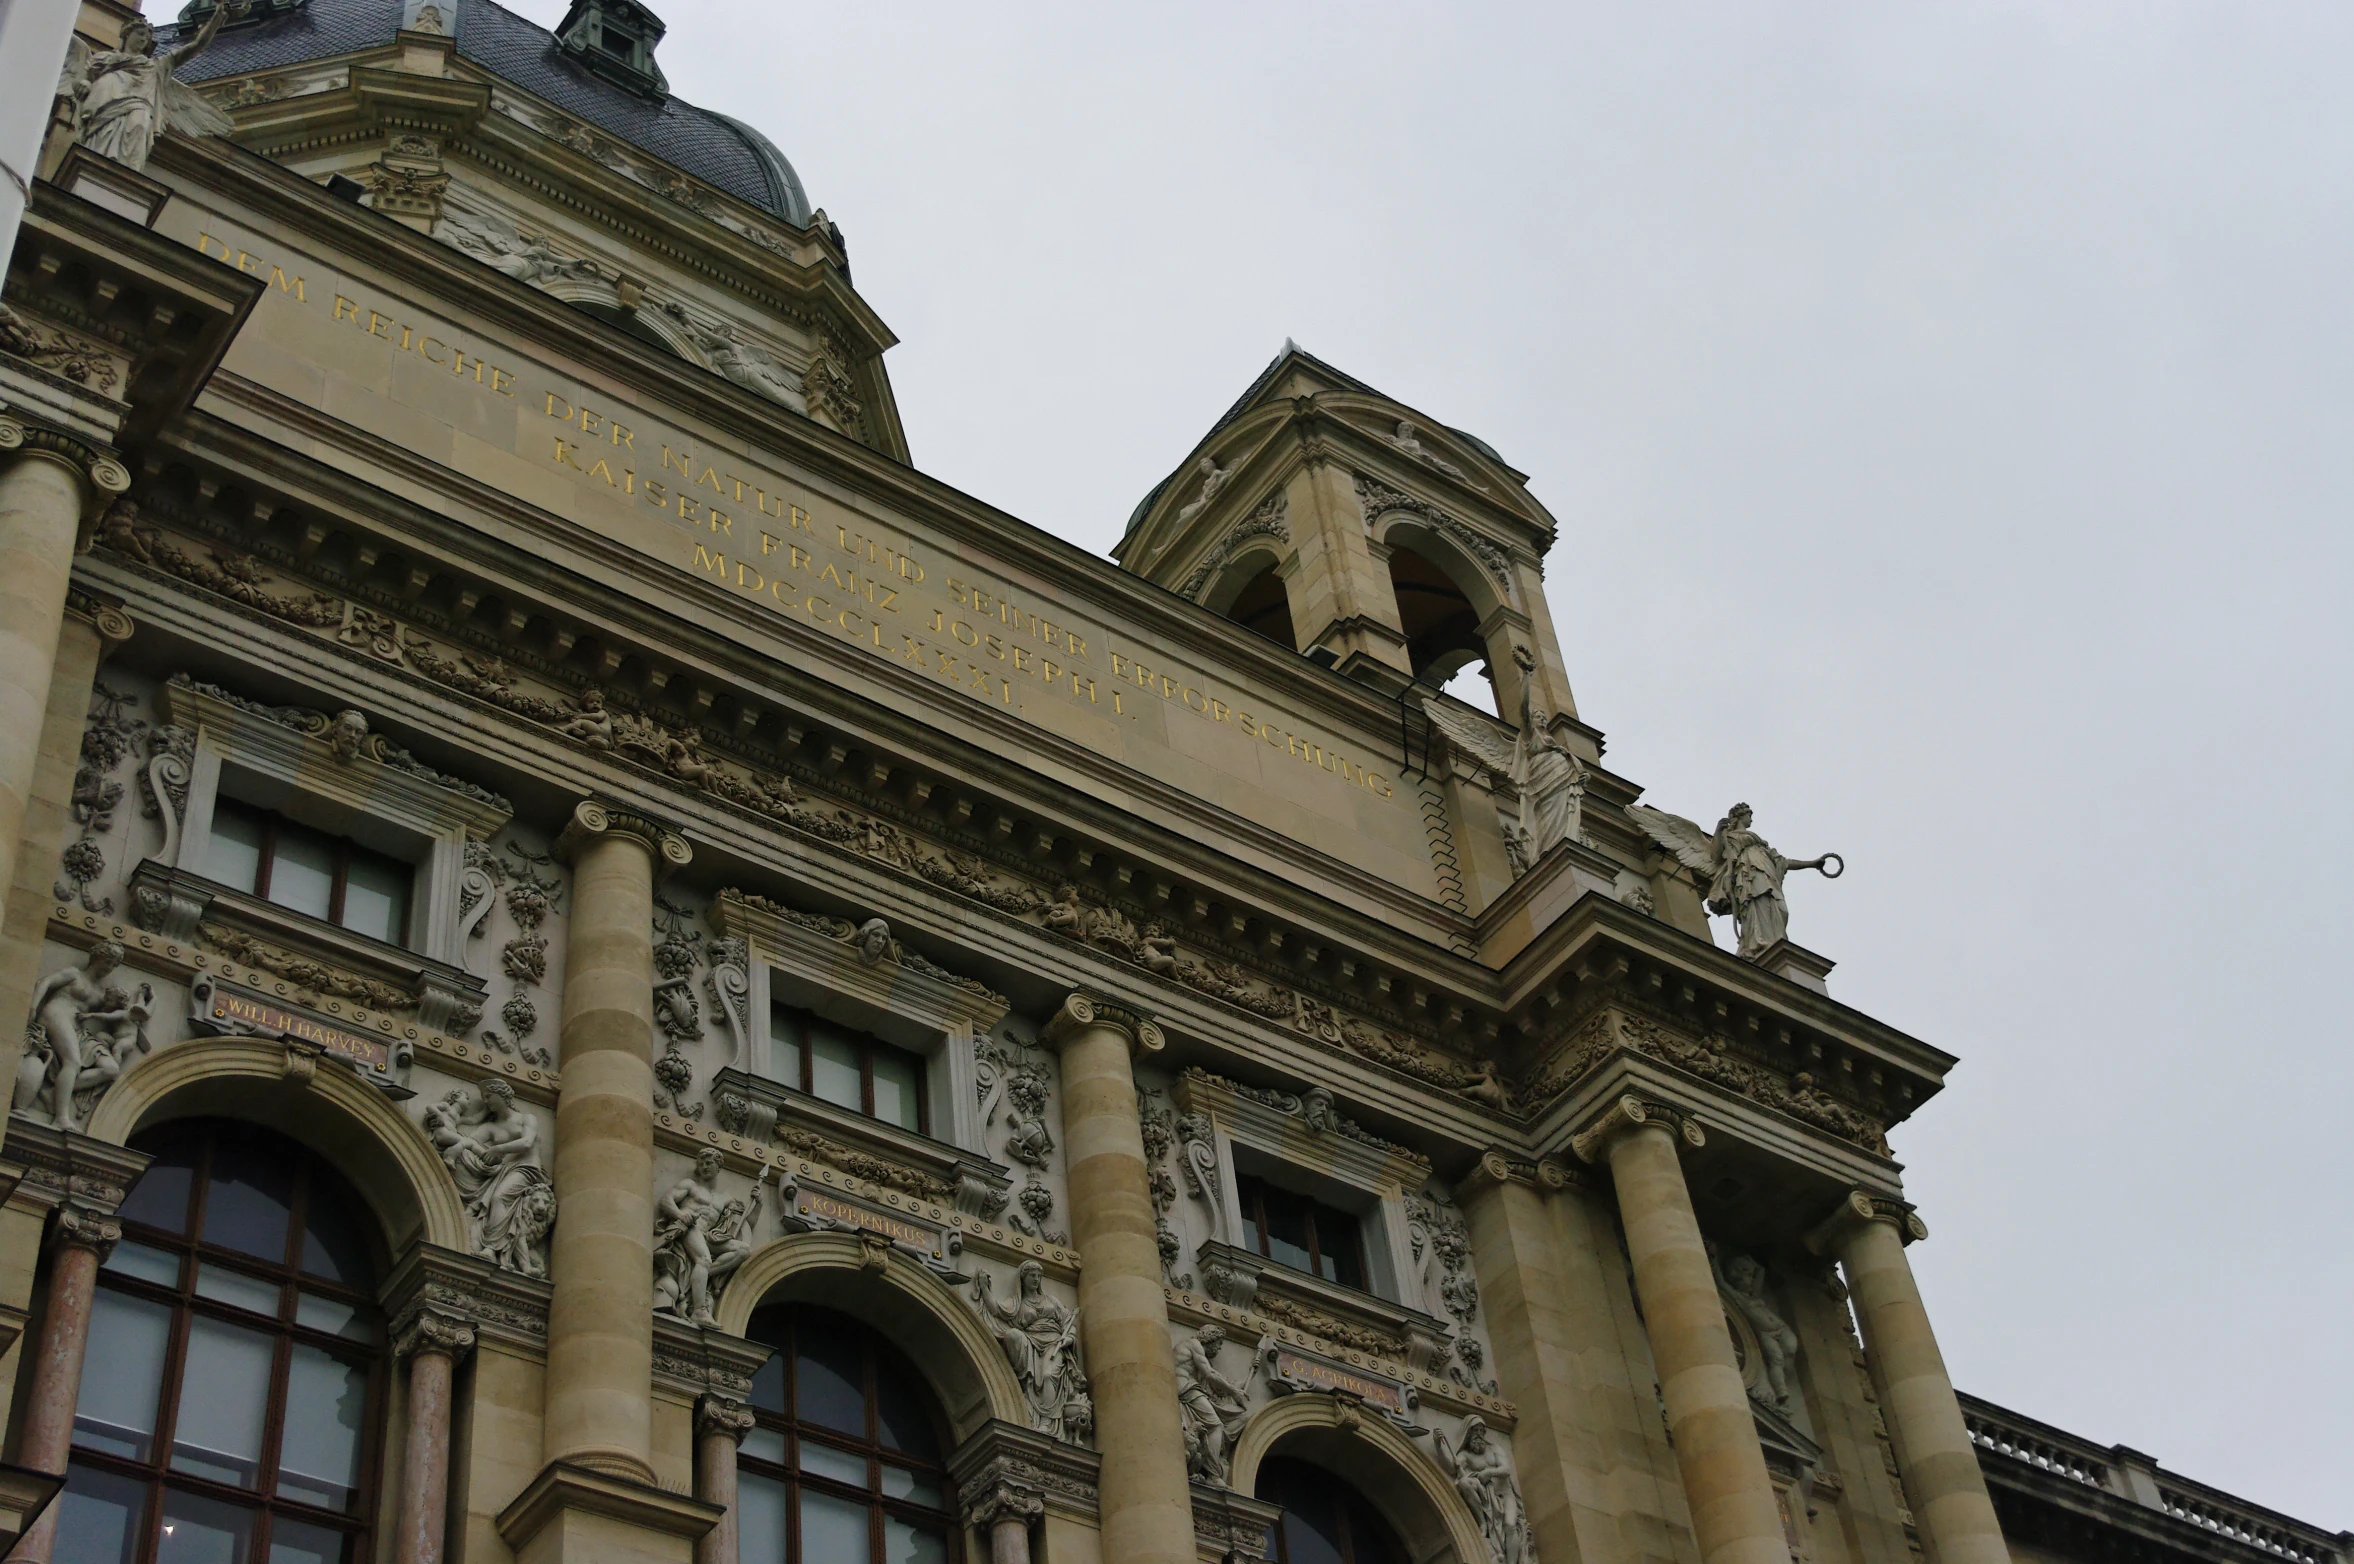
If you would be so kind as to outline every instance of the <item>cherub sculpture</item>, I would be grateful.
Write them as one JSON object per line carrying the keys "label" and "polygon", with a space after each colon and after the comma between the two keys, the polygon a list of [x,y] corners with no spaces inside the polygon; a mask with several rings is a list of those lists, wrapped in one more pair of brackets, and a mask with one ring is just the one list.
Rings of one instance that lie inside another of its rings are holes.
{"label": "cherub sculpture", "polygon": [[1786,860],[1752,829],[1753,814],[1747,803],[1736,803],[1712,835],[1688,819],[1642,805],[1629,806],[1629,812],[1653,839],[1706,882],[1708,910],[1735,918],[1740,957],[1753,960],[1788,935],[1788,910],[1782,884],[1791,870],[1814,869],[1833,879],[1844,871],[1844,861],[1836,852],[1801,861]]}
{"label": "cherub sculpture", "polygon": [[56,95],[68,105],[75,143],[131,169],[144,169],[156,140],[167,128],[191,137],[224,135],[234,127],[229,116],[174,76],[174,71],[208,46],[230,13],[244,6],[217,5],[191,38],[169,51],[158,53],[153,25],[136,15],[124,24],[116,49],[94,51],[78,36],[71,39]]}

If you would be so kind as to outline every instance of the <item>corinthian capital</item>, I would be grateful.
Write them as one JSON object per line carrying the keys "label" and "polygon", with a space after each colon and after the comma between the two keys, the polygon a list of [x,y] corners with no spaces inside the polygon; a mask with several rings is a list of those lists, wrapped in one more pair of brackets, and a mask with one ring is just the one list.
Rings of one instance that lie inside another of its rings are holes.
{"label": "corinthian capital", "polygon": [[476,1339],[473,1323],[457,1314],[431,1309],[422,1309],[396,1324],[393,1339],[395,1356],[405,1358],[421,1352],[437,1352],[455,1358],[471,1349]]}
{"label": "corinthian capital", "polygon": [[102,1265],[122,1236],[122,1226],[116,1218],[69,1201],[57,1209],[49,1242],[57,1249],[79,1248],[94,1252]]}
{"label": "corinthian capital", "polygon": [[965,1520],[968,1525],[985,1531],[1000,1520],[1019,1520],[1026,1524],[1040,1518],[1044,1511],[1043,1493],[1039,1489],[1002,1478],[968,1497],[965,1503]]}
{"label": "corinthian capital", "polygon": [[594,841],[616,837],[631,837],[646,846],[652,858],[657,881],[690,863],[692,854],[688,842],[665,822],[618,804],[587,798],[578,805],[555,842],[555,855],[569,863],[579,851]]}
{"label": "corinthian capital", "polygon": [[1165,1045],[1165,1037],[1155,1022],[1135,1010],[1080,992],[1072,992],[1041,1032],[1047,1045],[1060,1049],[1072,1039],[1088,1031],[1102,1029],[1123,1034],[1133,1060],[1160,1051]]}
{"label": "corinthian capital", "polygon": [[696,1406],[695,1425],[697,1437],[723,1433],[738,1445],[755,1427],[755,1413],[742,1402],[731,1398],[707,1395],[699,1399]]}
{"label": "corinthian capital", "polygon": [[1680,1138],[1687,1147],[1697,1149],[1705,1145],[1705,1135],[1696,1121],[1670,1106],[1648,1102],[1629,1094],[1621,1096],[1598,1113],[1570,1139],[1572,1148],[1581,1161],[1592,1164],[1605,1160],[1611,1146],[1623,1136],[1645,1129],[1656,1129]]}

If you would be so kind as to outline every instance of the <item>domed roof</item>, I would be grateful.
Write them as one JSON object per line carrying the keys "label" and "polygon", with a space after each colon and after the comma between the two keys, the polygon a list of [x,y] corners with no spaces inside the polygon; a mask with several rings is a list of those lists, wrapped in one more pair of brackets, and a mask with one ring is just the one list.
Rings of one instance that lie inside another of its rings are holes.
{"label": "domed roof", "polygon": [[[553,34],[490,0],[437,0],[460,57],[617,139],[659,158],[711,186],[801,228],[810,222],[811,206],[798,176],[781,152],[763,134],[727,116],[667,96],[654,97],[632,91],[588,69]],[[407,8],[401,0],[311,0],[255,21],[226,25],[207,49],[177,74],[192,82],[229,78],[390,46]]]}

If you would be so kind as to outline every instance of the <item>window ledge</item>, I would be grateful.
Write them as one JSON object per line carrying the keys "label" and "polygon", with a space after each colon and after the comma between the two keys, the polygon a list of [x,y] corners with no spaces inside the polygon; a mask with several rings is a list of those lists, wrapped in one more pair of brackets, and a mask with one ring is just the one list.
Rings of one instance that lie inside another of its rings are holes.
{"label": "window ledge", "polygon": [[1204,1291],[1216,1301],[1251,1311],[1351,1349],[1405,1362],[1418,1372],[1433,1372],[1449,1351],[1450,1326],[1431,1315],[1303,1272],[1238,1247],[1211,1239],[1195,1252]]}
{"label": "window ledge", "polygon": [[760,1144],[774,1144],[859,1177],[948,1205],[967,1215],[993,1220],[1004,1210],[1011,1184],[1010,1172],[998,1164],[950,1144],[870,1118],[774,1081],[731,1066],[715,1074],[710,1095],[719,1125]]}
{"label": "window ledge", "polygon": [[374,1010],[414,1014],[421,1028],[460,1037],[480,1020],[488,989],[483,979],[461,969],[283,907],[194,873],[145,859],[129,880],[132,921],[143,929],[183,943],[201,945],[253,967],[274,972],[305,992],[350,1000]]}

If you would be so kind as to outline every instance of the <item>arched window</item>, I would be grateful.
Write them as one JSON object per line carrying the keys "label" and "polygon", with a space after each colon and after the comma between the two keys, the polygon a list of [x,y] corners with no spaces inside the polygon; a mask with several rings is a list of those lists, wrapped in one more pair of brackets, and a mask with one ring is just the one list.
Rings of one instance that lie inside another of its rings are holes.
{"label": "arched window", "polygon": [[1407,1564],[1408,1554],[1389,1525],[1357,1490],[1327,1470],[1298,1459],[1270,1456],[1261,1463],[1255,1484],[1256,1498],[1283,1506],[1283,1519],[1273,1530],[1264,1557],[1285,1564]]}
{"label": "arched window", "polygon": [[757,1423],[739,1447],[738,1518],[742,1564],[955,1564],[961,1557],[961,1532],[954,1521],[943,1458],[946,1429],[936,1402],[922,1379],[888,1342],[849,1316],[801,1304],[758,1312],[748,1335],[778,1351],[755,1379],[751,1399]]}
{"label": "arched window", "polygon": [[1286,587],[1275,566],[1270,564],[1251,577],[1242,587],[1225,611],[1226,617],[1257,634],[1276,642],[1287,650],[1297,651],[1297,638]]}
{"label": "arched window", "polygon": [[346,1182],[312,1152],[269,1132],[236,1123],[191,1120],[133,1140],[154,1158],[120,1210],[124,1235],[99,1274],[54,1558],[61,1564],[165,1564],[198,1559],[231,1564],[356,1564],[366,1556],[387,1374],[371,1219]]}
{"label": "arched window", "polygon": [[1410,546],[1399,546],[1390,557],[1389,568],[1413,676],[1444,687],[1492,713],[1497,709],[1492,687],[1483,701],[1458,676],[1479,668],[1492,685],[1493,673],[1487,666],[1489,650],[1481,634],[1479,614],[1473,603],[1439,565]]}

